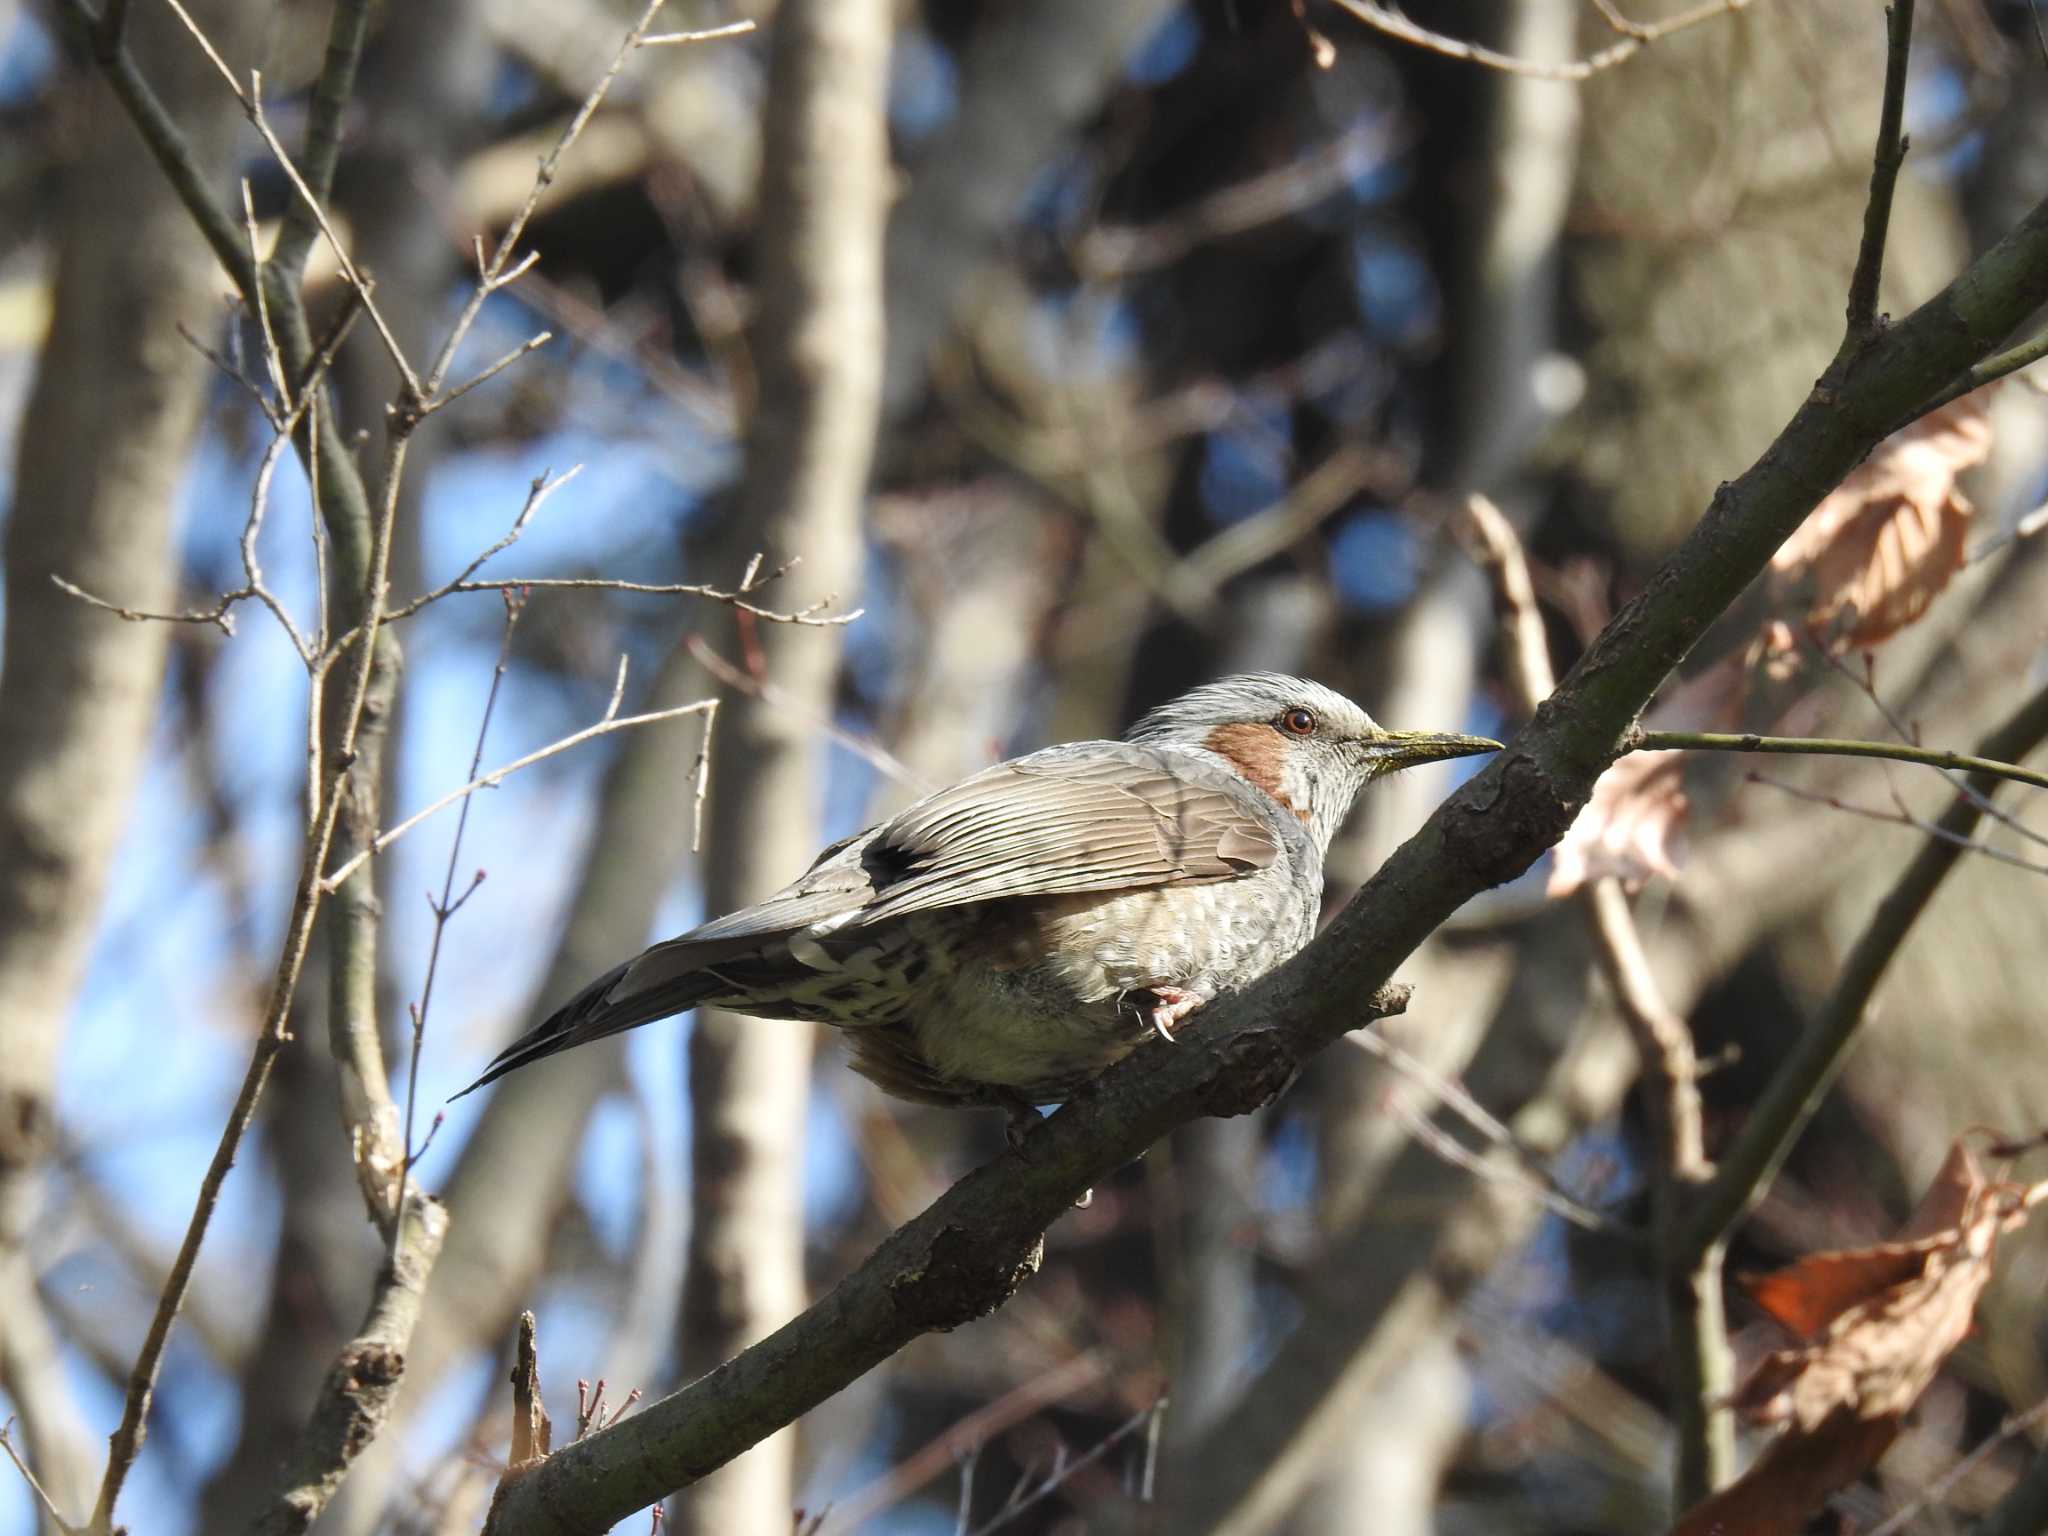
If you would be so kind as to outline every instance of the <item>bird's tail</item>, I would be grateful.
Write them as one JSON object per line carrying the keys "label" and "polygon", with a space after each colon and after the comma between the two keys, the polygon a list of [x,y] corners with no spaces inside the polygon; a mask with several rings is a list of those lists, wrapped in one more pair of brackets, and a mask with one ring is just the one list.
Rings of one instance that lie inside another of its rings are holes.
{"label": "bird's tail", "polygon": [[459,1098],[528,1063],[691,1008],[720,990],[719,982],[707,973],[678,976],[659,986],[613,998],[612,994],[638,961],[628,961],[601,975],[538,1025],[503,1050],[477,1080],[452,1097]]}

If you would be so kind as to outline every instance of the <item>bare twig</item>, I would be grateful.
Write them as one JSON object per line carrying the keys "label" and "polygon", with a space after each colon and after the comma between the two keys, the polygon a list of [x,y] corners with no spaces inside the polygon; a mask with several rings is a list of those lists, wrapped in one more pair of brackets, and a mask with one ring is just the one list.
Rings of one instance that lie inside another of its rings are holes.
{"label": "bare twig", "polygon": [[423,415],[445,406],[495,377],[553,339],[553,332],[542,331],[529,338],[519,346],[511,350],[464,382],[451,388],[445,393],[421,407]]}
{"label": "bare twig", "polygon": [[[332,226],[323,204],[325,183],[331,179],[334,153],[338,151],[338,116],[352,88],[355,60],[361,45],[360,29],[366,24],[368,4],[358,3],[336,7],[334,29],[357,28],[353,53],[337,54],[331,46],[316,94],[316,104],[332,100],[332,121],[326,121],[318,110],[309,121],[309,148],[319,151],[325,142],[323,189],[317,192],[271,127],[262,105],[260,72],[253,71],[245,88],[180,0],[164,0],[215,66],[261,139],[302,200],[301,204],[329,244],[345,282],[356,294],[401,378],[416,392],[418,379],[389,325],[374,302],[371,285],[355,265],[346,246]],[[298,264],[267,264],[261,268],[282,290],[297,281]],[[330,77],[338,71],[347,77],[337,85]]]}
{"label": "bare twig", "polygon": [[2018,519],[2011,529],[1991,536],[1972,548],[1966,556],[1966,562],[1974,564],[1991,557],[2011,545],[2031,537],[2048,527],[2048,502]]}
{"label": "bare twig", "polygon": [[1905,827],[1963,850],[2034,873],[2048,874],[2048,863],[2039,863],[1986,844],[1972,837],[1952,832],[1939,823],[1915,815],[1896,804],[1889,810],[1849,802],[1832,793],[1812,790],[1756,772],[1745,775],[1747,782],[1775,789],[1794,798],[1864,819]]}
{"label": "bare twig", "polygon": [[1367,113],[1353,127],[1290,161],[1205,196],[1190,206],[1147,225],[1096,225],[1080,238],[1074,249],[1075,264],[1091,278],[1102,281],[1131,276],[1169,264],[1202,246],[1280,221],[1339,193],[1365,167],[1392,153],[1391,132],[1383,119]]}
{"label": "bare twig", "polygon": [[0,1451],[4,1453],[23,1479],[46,1516],[63,1536],[85,1536],[83,1529],[74,1525],[66,1519],[33,1471],[14,1446],[11,1433],[15,1419],[11,1416],[0,1427]]}
{"label": "bare twig", "polygon": [[645,35],[639,39],[639,47],[691,45],[745,36],[756,30],[756,23],[749,19],[701,30]]}
{"label": "bare twig", "polygon": [[538,166],[532,188],[487,258],[479,263],[479,280],[417,389],[418,408],[424,411],[446,401],[440,393],[456,354],[489,297],[513,281],[531,265],[531,255],[514,266],[511,260],[541,199],[556,175],[561,159],[581,135],[625,63],[645,39],[665,0],[650,0],[626,36],[603,76],[586,96],[553,148]]}
{"label": "bare twig", "polygon": [[224,594],[212,609],[169,612],[131,609],[88,591],[52,572],[51,582],[72,597],[131,622],[212,624],[229,636],[234,633],[231,611],[236,599],[250,595],[245,592]]}
{"label": "bare twig", "polygon": [[693,786],[691,852],[696,853],[702,850],[703,821],[708,792],[713,738],[718,712],[718,700],[713,700],[710,707],[704,713],[698,752],[692,771]]}
{"label": "bare twig", "polygon": [[1035,1485],[1028,1478],[1018,1486],[998,1512],[971,1532],[969,1536],[990,1536],[1057,1491],[1076,1474],[1099,1461],[1118,1445],[1162,1417],[1169,1400],[1163,1395],[1114,1429],[1093,1447],[1079,1457],[1067,1459],[1062,1448],[1050,1470]]}
{"label": "bare twig", "polygon": [[1993,1456],[2008,1442],[2048,1420],[2048,1399],[2043,1399],[2027,1409],[2009,1414],[1998,1429],[1920,1493],[1892,1512],[1869,1532],[1869,1536],[1898,1536],[1924,1512],[1943,1502],[1954,1488]]}
{"label": "bare twig", "polygon": [[[545,469],[532,481],[520,511],[505,534],[475,556],[453,580],[389,612],[385,622],[394,622],[411,616],[432,603],[459,590],[479,590],[463,586],[485,563],[517,542],[544,501],[582,472],[583,465],[579,463],[557,478]],[[523,597],[530,584],[521,582],[489,588],[507,595]]]}
{"label": "bare twig", "polygon": [[[397,1199],[401,1210],[405,1205],[410,1169],[422,1149],[415,1150],[414,1134],[419,1063],[441,947],[450,918],[484,878],[484,871],[479,869],[471,886],[459,900],[454,897],[453,886],[472,801],[465,795],[456,822],[439,899],[428,898],[433,918],[428,956],[419,1000],[409,1010],[412,1029],[403,1130],[404,1157],[401,1165]],[[524,606],[524,598],[517,594],[505,595],[505,618],[500,645],[483,706],[468,777],[474,782],[479,771],[491,720],[509,667],[514,634]],[[390,1237],[390,1257],[395,1261],[400,1224],[394,1223]]]}
{"label": "bare twig", "polygon": [[715,700],[704,700],[623,718],[617,714],[623,697],[627,673],[627,659],[622,656],[611,695],[600,720],[502,766],[474,778],[394,826],[383,831],[349,859],[328,873],[320,883],[323,892],[332,892],[371,859],[386,851],[400,837],[433,815],[483,789],[494,787],[512,774],[597,737],[684,716],[708,714],[715,706]]}
{"label": "bare twig", "polygon": [[[983,1444],[1048,1407],[1067,1400],[1099,1384],[1110,1375],[1111,1362],[1099,1352],[1089,1351],[1068,1359],[1008,1391],[957,1421],[869,1484],[836,1503],[828,1530],[832,1536],[846,1536],[943,1474],[950,1467],[961,1465],[963,1484],[971,1488],[973,1462]],[[967,1493],[963,1488],[961,1529],[966,1529],[964,1514]]]}
{"label": "bare twig", "polygon": [[1525,77],[1574,83],[1627,61],[1648,44],[1717,17],[1745,10],[1753,0],[1708,0],[1656,24],[1638,24],[1625,21],[1610,5],[1601,7],[1611,26],[1623,34],[1621,40],[1578,61],[1551,63],[1510,55],[1426,29],[1377,0],[1334,0],[1344,11],[1381,33],[1444,56]]}
{"label": "bare twig", "polygon": [[1468,498],[1452,527],[1494,586],[1506,671],[1516,690],[1518,706],[1529,713],[1555,688],[1555,677],[1547,638],[1527,558],[1513,526],[1489,498],[1476,493]]}
{"label": "bare twig", "polygon": [[[196,1259],[228,1173],[251,1121],[276,1055],[284,1043],[290,1003],[309,944],[312,926],[323,893],[319,877],[341,808],[340,773],[332,770],[319,801],[321,811],[303,850],[292,910],[255,1046],[241,1086],[205,1175],[183,1240],[172,1265],[128,1381],[122,1417],[110,1440],[110,1453],[92,1521],[94,1532],[111,1532],[113,1507],[144,1440],[146,1420],[169,1332],[189,1288]],[[353,680],[344,715],[343,743],[352,746],[360,720],[368,681],[366,668]]]}
{"label": "bare twig", "polygon": [[1532,1197],[1561,1218],[1585,1230],[1622,1234],[1625,1230],[1609,1218],[1573,1199],[1547,1172],[1533,1153],[1504,1125],[1459,1084],[1438,1073],[1373,1029],[1361,1029],[1345,1037],[1350,1043],[1381,1060],[1402,1077],[1424,1090],[1510,1160],[1506,1165],[1489,1162],[1440,1130],[1427,1114],[1399,1104],[1395,1111],[1414,1139],[1445,1161],[1490,1180],[1509,1182],[1527,1190]]}
{"label": "bare twig", "polygon": [[607,1382],[601,1377],[594,1384],[581,1378],[577,1381],[578,1411],[575,1440],[581,1440],[594,1431],[604,1429],[615,1423],[632,1409],[643,1395],[639,1387],[630,1389],[624,1399],[608,1410],[605,1401]]}
{"label": "bare twig", "polygon": [[[1860,672],[1849,667],[1845,659],[1820,646],[1819,652],[1831,667],[1849,680],[1861,692],[1900,739],[1917,748],[1922,745],[1918,726],[1904,721],[1878,691],[1874,655],[1867,651],[1862,654],[1863,666]],[[2048,847],[2048,836],[2029,827],[2016,815],[1998,806],[1987,796],[1978,795],[1970,786],[1967,774],[1959,772],[1944,772],[1943,777],[1959,792],[1969,798],[1983,812],[2028,840]],[[1895,804],[1900,802],[1895,789],[1891,794]]]}
{"label": "bare twig", "polygon": [[1950,384],[1916,407],[1892,429],[1897,430],[1980,388],[2021,372],[2048,356],[2048,328],[2005,350],[1984,359],[1963,372]]}
{"label": "bare twig", "polygon": [[[275,617],[309,672],[317,666],[316,644],[301,632],[286,609],[264,581],[256,546],[268,505],[270,487],[278,461],[298,429],[301,419],[316,406],[320,387],[348,330],[338,326],[316,358],[295,402],[287,395],[281,360],[272,366],[278,398],[274,405],[250,386],[274,434],[260,461],[251,494],[251,508],[238,545],[245,578],[243,586],[222,594],[211,609],[168,613],[132,609],[93,594],[53,573],[50,580],[71,596],[133,622],[210,623],[231,637],[234,632],[233,609],[244,601],[257,600]],[[223,362],[221,366],[239,379],[241,375]],[[274,349],[274,341],[266,340],[266,353]],[[312,782],[317,785],[317,764]]]}
{"label": "bare twig", "polygon": [[[269,373],[276,406],[268,411],[275,425],[276,414],[290,408],[289,393],[280,348],[272,322],[265,285],[258,283],[254,297],[254,305],[266,368]],[[245,236],[251,259],[260,269],[263,262],[250,182],[246,177],[239,182]]]}
{"label": "bare twig", "polygon": [[1894,190],[1909,144],[1901,129],[1915,0],[1893,0],[1887,11],[1887,61],[1877,139],[1860,247],[1848,291],[1847,331],[1850,344],[1860,342],[1878,326],[1877,307]]}
{"label": "bare twig", "polygon": [[1749,734],[1648,730],[1637,728],[1625,739],[1629,750],[1650,751],[1697,750],[1767,754],[1826,755],[1898,761],[2048,788],[2048,773],[1973,755],[1903,744],[1850,739],[1778,737]]}
{"label": "bare twig", "polygon": [[[803,723],[867,762],[890,779],[920,795],[929,792],[935,787],[871,738],[845,729],[823,715],[810,715]],[[794,700],[768,680],[723,658],[699,636],[691,635],[684,642],[692,657],[721,683],[779,709],[794,708]]]}
{"label": "bare twig", "polygon": [[[829,615],[822,612],[838,599],[831,594],[799,610],[781,611],[751,603],[745,595],[783,574],[797,562],[792,561],[764,575],[751,576],[736,589],[729,590],[706,584],[676,583],[644,583],[607,578],[583,577],[504,578],[479,581],[461,577],[414,599],[388,614],[390,622],[407,618],[436,601],[456,593],[522,590],[596,590],[652,595],[697,597],[717,602],[765,622],[817,627],[847,625],[864,616],[864,608]],[[472,571],[513,541],[509,537],[478,556],[468,569]],[[352,643],[354,635],[344,635],[333,648],[336,652]],[[570,476],[547,487],[549,493]]]}

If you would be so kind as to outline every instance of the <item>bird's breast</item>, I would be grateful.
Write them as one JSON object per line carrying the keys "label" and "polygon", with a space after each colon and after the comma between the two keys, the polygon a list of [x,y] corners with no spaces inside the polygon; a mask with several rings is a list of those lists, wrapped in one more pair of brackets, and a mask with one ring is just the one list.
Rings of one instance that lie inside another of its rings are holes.
{"label": "bird's breast", "polygon": [[912,921],[930,925],[921,947],[946,958],[909,1001],[903,1021],[914,1034],[921,1053],[943,1077],[1056,1098],[1105,1069],[1151,1035],[1148,989],[1168,985],[1208,996],[1246,984],[1299,949],[1313,929],[1298,907],[1256,879],[1115,893],[1036,898],[935,912]]}

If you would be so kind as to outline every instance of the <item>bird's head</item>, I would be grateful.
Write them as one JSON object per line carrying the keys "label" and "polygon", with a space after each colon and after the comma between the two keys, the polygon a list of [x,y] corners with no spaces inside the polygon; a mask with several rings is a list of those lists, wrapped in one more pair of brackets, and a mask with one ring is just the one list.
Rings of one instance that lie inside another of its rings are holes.
{"label": "bird's head", "polygon": [[1359,791],[1376,777],[1418,764],[1500,750],[1500,744],[1487,738],[1449,733],[1382,729],[1359,705],[1319,683],[1276,673],[1250,673],[1226,677],[1197,687],[1149,712],[1125,738],[1135,743],[1170,743],[1211,753],[1304,822],[1320,849],[1326,850]]}

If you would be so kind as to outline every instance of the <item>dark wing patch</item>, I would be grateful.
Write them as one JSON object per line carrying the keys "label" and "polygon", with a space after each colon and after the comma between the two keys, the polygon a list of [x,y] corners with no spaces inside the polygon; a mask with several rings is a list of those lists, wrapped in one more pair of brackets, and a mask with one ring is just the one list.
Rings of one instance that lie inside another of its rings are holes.
{"label": "dark wing patch", "polygon": [[1279,836],[1260,822],[1244,800],[1155,751],[1119,745],[1087,753],[1039,754],[984,771],[913,806],[879,831],[862,856],[880,888],[855,919],[863,925],[937,908],[1016,898],[1141,888],[1179,882],[1204,883],[1237,878],[1269,866],[1281,856]]}

